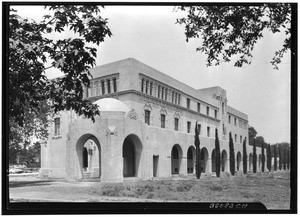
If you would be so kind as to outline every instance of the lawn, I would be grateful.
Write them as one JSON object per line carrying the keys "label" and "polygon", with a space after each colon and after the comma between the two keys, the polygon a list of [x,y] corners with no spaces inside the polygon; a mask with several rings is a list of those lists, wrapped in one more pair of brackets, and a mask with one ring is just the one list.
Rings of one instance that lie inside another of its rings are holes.
{"label": "lawn", "polygon": [[141,181],[128,181],[121,183],[83,182],[68,182],[61,180],[40,180],[36,178],[22,177],[14,177],[10,178],[10,198],[15,201],[19,198],[26,198],[34,200],[38,198],[49,199],[56,201],[66,200],[71,201],[86,201],[91,202],[114,201],[140,201],[187,202],[262,202],[268,209],[290,209],[290,171],[278,171],[276,172],[270,172],[243,175],[242,173],[232,176],[226,173],[221,174],[220,178],[213,176],[202,176],[199,181],[193,176],[178,176],[168,179],[164,179]]}

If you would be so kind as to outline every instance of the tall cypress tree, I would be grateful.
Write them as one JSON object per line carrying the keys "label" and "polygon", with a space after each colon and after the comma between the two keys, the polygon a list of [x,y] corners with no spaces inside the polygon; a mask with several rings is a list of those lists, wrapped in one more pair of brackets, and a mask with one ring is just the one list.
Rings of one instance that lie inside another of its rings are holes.
{"label": "tall cypress tree", "polygon": [[262,157],[262,172],[264,172],[265,168],[265,157],[264,148],[265,144],[263,140],[262,143],[262,147],[261,151]]}
{"label": "tall cypress tree", "polygon": [[286,147],[283,146],[283,169],[286,170]]}
{"label": "tall cypress tree", "polygon": [[277,171],[277,147],[275,146],[277,146],[275,143],[274,148],[274,171]]}
{"label": "tall cypress tree", "polygon": [[257,161],[256,146],[256,142],[254,138],[253,143],[253,173],[256,173],[257,167]]}
{"label": "tall cypress tree", "polygon": [[288,146],[287,151],[287,168],[289,171],[290,167],[290,149]]}
{"label": "tall cypress tree", "polygon": [[247,156],[246,143],[246,139],[244,139],[243,144],[243,173],[246,174],[247,172]]}
{"label": "tall cypress tree", "polygon": [[234,149],[232,136],[230,131],[229,136],[229,144],[230,160],[230,171],[233,176],[235,173],[235,160]]}
{"label": "tall cypress tree", "polygon": [[217,177],[220,177],[220,166],[221,168],[220,162],[221,164],[220,159],[220,146],[218,136],[218,130],[216,127],[215,132],[215,144],[216,160],[216,173]]}
{"label": "tall cypress tree", "polygon": [[282,153],[281,146],[279,143],[278,148],[279,162],[279,170],[283,169],[282,168]]}
{"label": "tall cypress tree", "polygon": [[200,145],[199,132],[198,125],[198,121],[196,122],[195,131],[195,135],[194,144],[196,148],[196,175],[197,179],[200,179],[201,173],[201,156]]}
{"label": "tall cypress tree", "polygon": [[271,170],[271,158],[272,160],[271,151],[270,144],[267,144],[267,168],[270,172]]}

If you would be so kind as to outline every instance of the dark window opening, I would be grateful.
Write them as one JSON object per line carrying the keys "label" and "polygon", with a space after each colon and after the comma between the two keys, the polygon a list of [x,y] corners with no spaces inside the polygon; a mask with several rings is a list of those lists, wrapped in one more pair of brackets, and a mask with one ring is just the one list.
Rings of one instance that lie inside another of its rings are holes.
{"label": "dark window opening", "polygon": [[180,119],[176,118],[174,120],[174,127],[175,131],[178,131],[178,128],[179,120]]}
{"label": "dark window opening", "polygon": [[161,115],[161,128],[165,128],[165,119],[166,115],[162,114]]}
{"label": "dark window opening", "polygon": [[113,78],[113,84],[114,92],[117,92],[117,85],[116,78]]}
{"label": "dark window opening", "polygon": [[105,93],[105,82],[103,81],[101,81],[102,93],[103,96]]}
{"label": "dark window opening", "polygon": [[145,123],[149,125],[150,125],[150,111],[146,110],[145,111]]}
{"label": "dark window opening", "polygon": [[187,133],[190,133],[191,127],[191,122],[188,121],[187,124]]}

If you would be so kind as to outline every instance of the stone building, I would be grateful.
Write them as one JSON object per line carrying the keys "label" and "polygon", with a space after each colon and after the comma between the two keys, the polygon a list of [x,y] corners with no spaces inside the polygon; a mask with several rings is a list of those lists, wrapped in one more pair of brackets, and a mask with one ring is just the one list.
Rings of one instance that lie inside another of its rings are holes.
{"label": "stone building", "polygon": [[220,141],[221,159],[221,172],[229,172],[229,132],[232,133],[234,144],[236,164],[236,171],[242,171],[242,145],[244,138],[247,142],[248,164],[248,169],[252,167],[252,159],[249,154],[252,150],[248,143],[248,122],[247,115],[231,107],[227,103],[226,91],[220,87],[212,87],[197,90],[134,59],[130,58],[97,67],[91,71],[92,76],[90,88],[85,90],[85,97],[98,105],[101,115],[96,117],[94,123],[89,119],[77,115],[72,111],[66,111],[55,114],[48,142],[41,150],[41,164],[40,177],[63,178],[70,180],[79,180],[85,177],[93,177],[104,182],[121,181],[130,177],[142,179],[151,179],[157,177],[168,177],[174,175],[187,175],[195,173],[195,154],[194,137],[196,120],[200,131],[201,165],[203,173],[210,174],[215,173],[215,129],[218,129],[218,137]]}

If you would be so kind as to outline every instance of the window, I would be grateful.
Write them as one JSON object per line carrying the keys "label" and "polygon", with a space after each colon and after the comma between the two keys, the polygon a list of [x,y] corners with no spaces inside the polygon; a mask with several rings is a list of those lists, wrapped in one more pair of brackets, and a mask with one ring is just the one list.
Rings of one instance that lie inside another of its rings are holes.
{"label": "window", "polygon": [[222,114],[224,114],[224,103],[222,103]]}
{"label": "window", "polygon": [[102,95],[106,94],[105,93],[105,83],[102,79],[101,83],[102,89]]}
{"label": "window", "polygon": [[145,111],[145,123],[149,125],[150,125],[150,111],[146,110]]}
{"label": "window", "polygon": [[112,93],[111,92],[110,79],[107,79],[107,87],[108,93]]}
{"label": "window", "polygon": [[215,117],[217,120],[217,110],[215,110]]}
{"label": "window", "polygon": [[100,81],[96,81],[95,83],[96,89],[96,96],[99,96],[100,95],[99,82]]}
{"label": "window", "polygon": [[176,118],[174,120],[174,127],[175,131],[178,131],[178,128],[179,120],[180,119]]}
{"label": "window", "polygon": [[153,83],[154,82],[150,82],[150,95],[152,95]]}
{"label": "window", "polygon": [[242,143],[242,136],[240,136],[240,143]]}
{"label": "window", "polygon": [[146,80],[146,89],[145,93],[148,94],[148,88],[149,82],[150,81]]}
{"label": "window", "polygon": [[181,95],[179,93],[178,95],[178,105],[180,105],[180,99]]}
{"label": "window", "polygon": [[207,105],[206,109],[206,113],[208,117],[209,115],[209,107]]}
{"label": "window", "polygon": [[54,135],[60,135],[60,118],[54,118]]}
{"label": "window", "polygon": [[175,104],[177,104],[177,93],[175,93]]}
{"label": "window", "polygon": [[207,137],[210,137],[210,127],[207,127]]}
{"label": "window", "polygon": [[142,79],[141,86],[141,92],[144,92],[144,79]]}
{"label": "window", "polygon": [[162,90],[161,99],[164,99],[164,87],[162,87]]}
{"label": "window", "polygon": [[200,103],[198,101],[197,106],[197,112],[200,113]]}
{"label": "window", "polygon": [[231,116],[229,114],[228,118],[228,122],[230,125],[231,120]]}
{"label": "window", "polygon": [[168,90],[166,87],[165,94],[165,99],[167,102],[167,98]]}
{"label": "window", "polygon": [[198,124],[197,128],[198,126],[199,135],[201,135],[201,124]]}
{"label": "window", "polygon": [[237,121],[235,117],[234,119],[234,124],[236,127],[236,121]]}
{"label": "window", "polygon": [[114,92],[117,92],[117,85],[116,78],[113,78],[113,84]]}
{"label": "window", "polygon": [[165,121],[166,115],[162,114],[161,115],[161,128],[165,128]]}
{"label": "window", "polygon": [[226,131],[224,123],[223,126],[223,135],[226,135]]}
{"label": "window", "polygon": [[158,85],[158,96],[156,97],[160,98],[160,85]]}
{"label": "window", "polygon": [[191,127],[191,122],[188,121],[187,124],[187,133],[190,133]]}
{"label": "window", "polygon": [[172,103],[174,103],[174,91],[172,91]]}
{"label": "window", "polygon": [[190,100],[191,99],[187,98],[187,108],[190,109]]}
{"label": "window", "polygon": [[235,142],[237,142],[237,134],[235,134]]}

